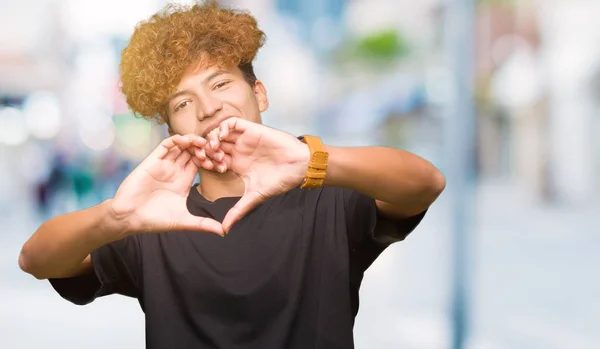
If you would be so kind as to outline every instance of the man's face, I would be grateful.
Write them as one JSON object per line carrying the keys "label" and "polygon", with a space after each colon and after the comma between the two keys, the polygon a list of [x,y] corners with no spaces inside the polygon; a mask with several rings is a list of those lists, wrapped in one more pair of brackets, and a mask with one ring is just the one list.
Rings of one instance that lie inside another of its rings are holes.
{"label": "man's face", "polygon": [[267,109],[268,103],[265,88],[261,82],[257,81],[253,87],[249,85],[240,69],[236,67],[228,69],[213,66],[206,68],[191,67],[187,70],[177,87],[177,92],[171,96],[168,105],[169,124],[172,132],[179,134],[196,134],[204,137],[224,120],[230,117],[238,117],[257,123],[261,122],[261,113]]}

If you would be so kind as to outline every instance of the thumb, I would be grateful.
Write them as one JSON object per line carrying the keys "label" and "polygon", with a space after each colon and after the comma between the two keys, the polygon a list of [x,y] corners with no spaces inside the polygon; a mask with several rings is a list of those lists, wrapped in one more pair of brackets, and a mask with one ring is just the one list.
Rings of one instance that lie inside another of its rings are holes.
{"label": "thumb", "polygon": [[211,218],[195,216],[188,212],[179,220],[175,223],[179,230],[211,232],[221,236],[223,236],[224,232],[222,224]]}
{"label": "thumb", "polygon": [[223,220],[222,226],[225,233],[229,232],[229,231],[234,224],[263,201],[264,201],[264,197],[258,192],[254,191],[245,193],[235,205],[228,211]]}

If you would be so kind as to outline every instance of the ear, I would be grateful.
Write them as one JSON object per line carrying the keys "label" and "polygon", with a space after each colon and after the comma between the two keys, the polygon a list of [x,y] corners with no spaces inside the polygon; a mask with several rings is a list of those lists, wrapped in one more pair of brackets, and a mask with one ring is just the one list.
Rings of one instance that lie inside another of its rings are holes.
{"label": "ear", "polygon": [[170,136],[173,136],[177,134],[177,133],[173,131],[169,124],[167,123],[168,132]]}
{"label": "ear", "polygon": [[269,104],[267,96],[266,89],[264,85],[260,80],[256,80],[254,88],[254,92],[260,112],[263,112],[267,110]]}
{"label": "ear", "polygon": [[176,134],[172,129],[170,123],[170,119],[169,114],[166,106],[164,112],[162,115],[163,119],[162,119],[164,123],[167,127],[168,133],[171,137],[172,136]]}

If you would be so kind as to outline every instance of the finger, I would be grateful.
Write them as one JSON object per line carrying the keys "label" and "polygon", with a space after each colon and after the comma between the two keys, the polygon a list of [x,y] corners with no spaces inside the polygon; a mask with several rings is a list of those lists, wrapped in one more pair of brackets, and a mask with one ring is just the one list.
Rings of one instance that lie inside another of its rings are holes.
{"label": "finger", "polygon": [[232,160],[232,156],[228,154],[222,154],[222,157],[218,160],[212,160],[213,164],[215,165],[215,169],[220,172],[223,173],[225,172],[231,168]]}
{"label": "finger", "polygon": [[219,142],[220,144],[219,135],[219,130],[220,129],[216,128],[210,132],[208,136],[209,148],[214,151],[217,151],[219,148]]}
{"label": "finger", "polygon": [[204,160],[201,160],[194,156],[190,156],[190,159],[186,165],[185,169],[186,173],[187,171],[194,172],[198,172],[198,169],[202,168],[202,161]]}
{"label": "finger", "polygon": [[213,159],[214,169],[220,173],[224,173],[228,171],[230,168],[231,160],[231,156],[226,154],[223,156],[223,160],[219,161],[214,161]]}
{"label": "finger", "polygon": [[202,148],[206,146],[207,142],[208,141],[204,138],[203,137],[194,135],[192,138],[192,141],[193,145],[199,148]]}
{"label": "finger", "polygon": [[227,119],[222,122],[222,124],[224,123],[228,126],[229,132],[230,134],[234,131],[241,133],[245,132],[250,126],[251,128],[254,123],[253,123],[244,119],[242,119],[237,117],[233,117]]}
{"label": "finger", "polygon": [[188,213],[179,220],[178,225],[179,230],[194,231],[200,231],[214,233],[221,236],[224,236],[224,232],[222,224],[213,219],[205,217],[199,217]]}
{"label": "finger", "polygon": [[200,158],[200,157],[194,155],[190,155],[190,158],[188,162],[185,166],[186,166],[186,171],[191,171],[196,172],[200,169],[212,170],[214,169],[214,165],[212,160],[205,157]]}
{"label": "finger", "polygon": [[179,135],[175,135],[170,137],[169,137],[160,142],[160,143],[150,155],[159,159],[164,159],[172,148],[182,141],[183,136]]}
{"label": "finger", "polygon": [[175,160],[175,163],[182,167],[182,168],[186,166],[186,165],[192,157],[192,155],[188,152],[183,150]]}
{"label": "finger", "polygon": [[195,167],[196,172],[198,169],[202,167],[202,163],[206,158],[205,156],[201,156],[200,152],[201,153],[199,149],[195,147],[190,147],[192,148],[188,149],[188,153],[190,153],[190,157],[191,157],[189,162],[193,164]]}
{"label": "finger", "polygon": [[219,173],[223,173],[227,172],[228,168],[226,163],[222,162],[213,162],[215,166],[215,168]]}
{"label": "finger", "polygon": [[193,135],[189,135],[187,136],[191,138],[191,142],[190,145],[186,149],[191,155],[195,155],[195,150],[197,149],[201,149],[205,147],[207,143],[206,139],[200,136]]}
{"label": "finger", "polygon": [[228,154],[224,154],[224,156],[222,160],[221,159],[221,163],[224,163],[226,165],[227,169],[231,169],[232,163],[232,156]]}
{"label": "finger", "polygon": [[229,135],[229,125],[226,123],[222,122],[219,126],[219,140],[223,140],[225,138]]}
{"label": "finger", "polygon": [[211,157],[207,157],[201,162],[205,163],[210,162],[213,166],[210,168],[205,167],[207,166],[202,165],[203,168],[207,169],[211,169],[217,171],[221,173],[225,173],[228,169],[228,163],[230,163],[231,162],[226,163],[223,161],[225,158],[226,154],[224,154],[220,149],[219,151],[214,153]]}
{"label": "finger", "polygon": [[235,144],[229,141],[222,141],[220,144],[220,150],[225,153],[227,154],[231,154],[233,151],[235,147]]}
{"label": "finger", "polygon": [[183,149],[176,145],[168,151],[167,155],[163,158],[166,160],[174,161],[182,152],[186,152]]}
{"label": "finger", "polygon": [[206,170],[212,170],[216,167],[215,166],[212,160],[208,158],[207,158],[201,161],[201,167]]}
{"label": "finger", "polygon": [[207,158],[205,149],[203,148],[195,148],[194,150],[194,154],[196,158],[203,160]]}
{"label": "finger", "polygon": [[212,152],[210,156],[208,156],[206,157],[210,159],[214,162],[218,162],[222,161],[222,160],[225,155],[225,153],[221,150],[216,151]]}
{"label": "finger", "polygon": [[192,146],[194,141],[195,136],[191,135],[184,136],[176,137],[173,139],[174,146],[172,147],[164,158],[167,160],[176,160],[182,152],[184,152]]}
{"label": "finger", "polygon": [[265,199],[257,192],[251,192],[243,195],[240,199],[227,213],[223,220],[222,226],[225,233],[229,232],[232,226],[261,202]]}
{"label": "finger", "polygon": [[229,142],[233,143],[237,142],[238,138],[240,137],[242,133],[237,131],[230,131],[225,135],[221,135],[221,144],[226,141]]}
{"label": "finger", "polygon": [[199,160],[203,160],[206,158],[205,154],[203,150],[195,146],[193,146],[189,148],[188,147],[187,152],[193,157],[191,158]]}
{"label": "finger", "polygon": [[208,143],[207,146],[203,148],[205,152],[207,158],[215,158],[216,151],[210,144],[210,143],[214,141],[212,139],[209,135],[208,138],[207,136],[209,144]]}
{"label": "finger", "polygon": [[205,147],[200,149],[196,148],[194,151],[194,163],[199,167],[197,168],[202,168],[206,170],[218,170],[216,165],[219,161],[225,155],[215,155],[218,153],[212,152],[213,158],[206,155],[207,151],[210,153],[209,147]]}

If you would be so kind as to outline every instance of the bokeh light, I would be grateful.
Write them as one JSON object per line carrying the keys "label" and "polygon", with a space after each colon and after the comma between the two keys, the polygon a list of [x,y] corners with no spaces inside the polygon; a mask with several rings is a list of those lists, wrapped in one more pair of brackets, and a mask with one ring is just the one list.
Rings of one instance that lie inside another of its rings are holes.
{"label": "bokeh light", "polygon": [[88,127],[80,127],[79,131],[80,133],[80,138],[84,145],[91,149],[96,151],[100,151],[108,149],[113,143],[115,139],[116,134],[115,125],[111,120],[110,122],[103,124],[98,127],[93,129]]}
{"label": "bokeh light", "polygon": [[[389,247],[365,273],[354,331],[356,349],[450,349],[453,328],[451,278],[459,274],[451,256],[454,247],[471,248],[469,278],[454,290],[468,290],[468,349],[598,349],[600,341],[600,278],[593,277],[600,262],[600,231],[597,217],[600,203],[600,0],[488,0],[466,1],[430,0],[219,0],[221,4],[250,10],[268,39],[254,62],[255,72],[266,88],[270,106],[263,116],[264,124],[295,134],[316,134],[331,146],[388,146],[410,151],[432,162],[446,174],[472,170],[472,192],[454,195],[455,182],[450,183],[419,226],[405,241]],[[44,222],[53,216],[90,207],[112,197],[124,178],[168,135],[166,127],[133,116],[118,88],[120,55],[137,23],[172,1],[164,0],[2,0],[0,12],[0,270],[0,348],[142,348],[144,344],[144,316],[135,300],[112,296],[85,307],[73,307],[56,295],[48,284],[28,276],[18,269],[17,256],[24,241]],[[474,166],[465,166],[447,153],[451,137],[459,142],[476,137],[474,148],[463,154]],[[456,244],[460,222],[473,232],[474,240]],[[460,123],[473,107],[476,121]],[[453,107],[460,98],[467,113]],[[472,12],[458,6],[473,3]],[[470,22],[474,28],[457,33]],[[196,0],[174,0],[183,5]],[[470,218],[457,214],[457,206]]]}
{"label": "bokeh light", "polygon": [[0,107],[0,142],[10,146],[17,146],[26,142],[29,136],[29,133],[21,110],[13,107]]}
{"label": "bokeh light", "polygon": [[43,140],[48,140],[57,136],[61,129],[62,123],[62,117],[59,99],[54,94],[45,92],[37,92],[28,96],[24,104],[23,112],[28,130],[33,136]]}

